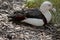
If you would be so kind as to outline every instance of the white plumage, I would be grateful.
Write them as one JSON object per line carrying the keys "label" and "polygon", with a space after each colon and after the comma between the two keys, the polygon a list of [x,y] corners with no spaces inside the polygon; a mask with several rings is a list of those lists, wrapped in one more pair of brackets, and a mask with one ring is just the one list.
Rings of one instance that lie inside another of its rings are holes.
{"label": "white plumage", "polygon": [[42,26],[44,23],[42,19],[38,19],[32,18],[28,18],[22,21],[24,22],[37,26]]}

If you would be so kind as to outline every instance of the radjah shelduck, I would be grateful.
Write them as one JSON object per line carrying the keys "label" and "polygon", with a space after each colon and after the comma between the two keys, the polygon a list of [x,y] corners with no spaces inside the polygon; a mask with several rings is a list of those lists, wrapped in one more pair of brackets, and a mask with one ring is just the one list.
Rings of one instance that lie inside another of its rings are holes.
{"label": "radjah shelduck", "polygon": [[53,6],[51,2],[47,1],[46,1],[42,3],[40,7],[40,9],[35,8],[27,9],[22,9],[24,10],[13,12],[16,14],[12,15],[12,19],[17,20],[18,21],[19,19],[22,23],[23,22],[36,26],[41,26],[45,25],[50,22],[50,21],[52,17],[52,16],[49,10],[52,10],[54,13],[55,9],[54,7],[53,9]]}

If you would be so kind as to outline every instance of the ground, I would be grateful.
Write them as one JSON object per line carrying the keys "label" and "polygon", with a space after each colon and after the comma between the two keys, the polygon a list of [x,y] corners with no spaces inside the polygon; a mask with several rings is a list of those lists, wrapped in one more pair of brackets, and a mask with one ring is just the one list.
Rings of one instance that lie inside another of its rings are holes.
{"label": "ground", "polygon": [[[30,25],[18,24],[14,23],[11,21],[9,21],[9,18],[7,16],[11,14],[15,11],[16,11],[16,7],[21,9],[18,10],[22,9],[20,8],[24,2],[23,0],[18,1],[8,0],[2,0],[4,1],[1,0],[0,3],[1,4],[0,7],[0,40],[58,40],[55,38],[60,38],[56,36],[58,36],[57,33],[57,32],[56,28],[57,24],[52,24],[54,25],[50,24],[49,25],[48,27],[47,25],[45,26],[49,28],[46,28],[43,26],[36,28],[38,27],[28,26]],[[19,8],[19,6],[20,6],[20,7]]]}

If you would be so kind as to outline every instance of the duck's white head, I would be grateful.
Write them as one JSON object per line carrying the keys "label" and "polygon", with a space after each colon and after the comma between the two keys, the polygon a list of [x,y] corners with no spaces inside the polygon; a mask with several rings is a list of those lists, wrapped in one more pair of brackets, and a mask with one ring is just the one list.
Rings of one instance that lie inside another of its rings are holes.
{"label": "duck's white head", "polygon": [[48,1],[46,1],[42,3],[40,7],[40,10],[43,14],[47,20],[47,22],[50,22],[52,16],[49,10],[54,11],[52,12],[56,12],[56,11],[55,7],[54,9],[52,3]]}
{"label": "duck's white head", "polygon": [[51,2],[47,1],[46,1],[42,3],[40,7],[40,10],[43,10],[47,11],[52,10],[53,12],[56,11],[54,7],[53,9],[53,6]]}

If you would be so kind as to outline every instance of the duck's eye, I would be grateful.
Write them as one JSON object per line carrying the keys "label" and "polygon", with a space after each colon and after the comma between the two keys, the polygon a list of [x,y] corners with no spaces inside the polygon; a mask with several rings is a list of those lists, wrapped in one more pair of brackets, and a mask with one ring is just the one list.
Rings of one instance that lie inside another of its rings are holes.
{"label": "duck's eye", "polygon": [[52,6],[50,4],[47,6]]}

